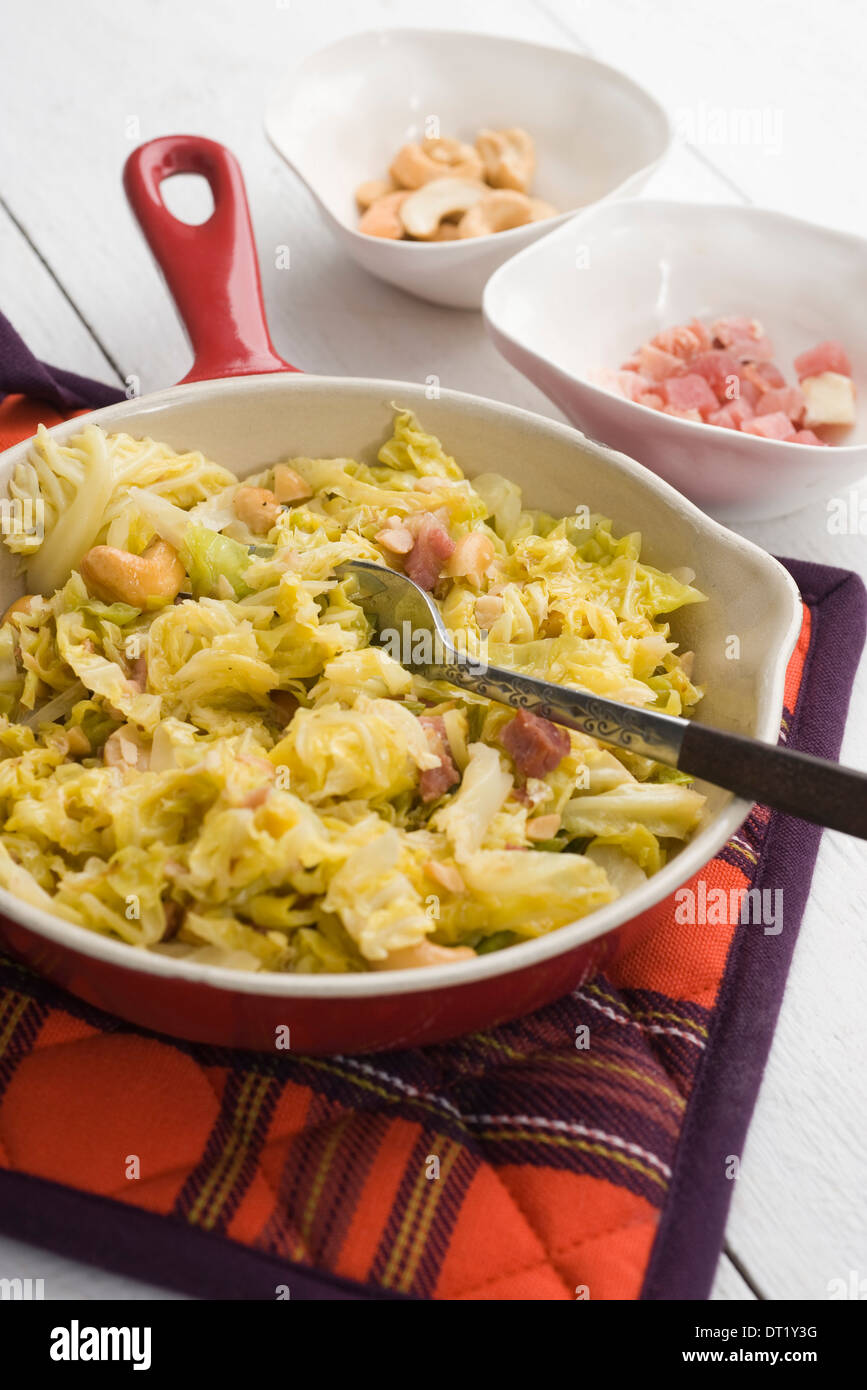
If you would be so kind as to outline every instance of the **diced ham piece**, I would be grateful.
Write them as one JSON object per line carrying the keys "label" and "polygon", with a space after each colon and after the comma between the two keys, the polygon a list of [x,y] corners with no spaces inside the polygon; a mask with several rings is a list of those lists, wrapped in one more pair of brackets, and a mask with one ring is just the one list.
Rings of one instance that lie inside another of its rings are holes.
{"label": "diced ham piece", "polygon": [[778,366],[773,361],[764,361],[754,365],[750,370],[754,375],[755,384],[762,390],[767,388],[778,389],[785,387],[787,383],[783,374]]}
{"label": "diced ham piece", "polygon": [[737,386],[737,390],[732,399],[744,401],[748,404],[753,412],[762,393],[766,388],[766,384],[760,388],[747,374],[755,369],[741,367]]}
{"label": "diced ham piece", "polygon": [[733,400],[718,410],[706,416],[706,422],[724,428],[739,429],[744,422],[752,418],[754,413],[751,406],[747,402],[740,400]]}
{"label": "diced ham piece", "polygon": [[741,425],[741,430],[761,437],[783,441],[792,439],[796,432],[794,427],[788,416],[781,412],[754,417]]}
{"label": "diced ham piece", "polygon": [[695,355],[701,351],[702,337],[693,330],[692,326],[684,326],[680,325],[663,330],[651,340],[651,345],[685,362],[690,361]]}
{"label": "diced ham piece", "polygon": [[680,359],[672,354],[650,344],[646,344],[640,350],[638,354],[639,369],[642,376],[649,378],[654,382],[659,382],[681,373],[683,369],[683,364]]}
{"label": "diced ham piece", "polygon": [[755,408],[755,416],[762,416],[780,412],[788,416],[794,424],[802,417],[805,407],[804,395],[798,387],[784,385],[781,389],[770,389],[761,396]]}
{"label": "diced ham piece", "polygon": [[738,369],[741,385],[741,393],[748,384],[755,404],[761,395],[772,389],[776,389],[786,384],[774,363],[738,363]]}
{"label": "diced ham piece", "polygon": [[706,379],[719,402],[723,403],[735,397],[726,395],[726,388],[736,384],[740,369],[738,362],[730,353],[724,350],[711,350],[697,356],[690,364],[690,372],[700,375]]}
{"label": "diced ham piece", "polygon": [[712,336],[710,331],[698,318],[693,318],[687,326],[696,336],[699,342],[699,353],[704,353],[711,349],[712,345]]}
{"label": "diced ham piece", "polygon": [[830,444],[812,432],[823,425],[848,426],[855,422],[855,390],[849,358],[839,341],[826,340],[794,359],[800,386],[790,383],[774,358],[773,346],[759,319],[733,315],[716,319],[709,330],[699,319],[665,328],[633,353],[618,371],[605,367],[590,378],[632,401],[678,419],[744,431],[765,438],[825,445]]}
{"label": "diced ham piece", "polygon": [[821,440],[811,429],[803,429],[796,432],[791,442],[812,445],[817,445],[825,447],[829,447],[827,441]]}
{"label": "diced ham piece", "polygon": [[636,371],[623,371],[618,373],[619,385],[622,394],[632,401],[638,400],[640,396],[653,388],[653,382]]}
{"label": "diced ham piece", "polygon": [[419,721],[424,728],[428,743],[433,753],[441,759],[438,767],[422,770],[420,777],[420,792],[422,801],[427,802],[435,800],[460,781],[460,776],[452,758],[444,719],[439,716],[421,716]]}
{"label": "diced ham piece", "polygon": [[739,427],[745,421],[751,419],[755,413],[755,406],[753,401],[743,395],[727,403],[726,408],[730,410],[733,418]]}
{"label": "diced ham piece", "polygon": [[750,363],[771,362],[774,354],[773,344],[769,338],[765,337],[754,339],[748,339],[741,342],[737,341],[730,345],[731,352],[743,363]]}
{"label": "diced ham piece", "polygon": [[716,396],[704,376],[694,373],[688,373],[685,375],[668,379],[662,384],[661,393],[669,405],[679,410],[697,410],[701,413],[717,410],[719,403]]}
{"label": "diced ham piece", "polygon": [[711,329],[713,339],[723,347],[729,347],[735,343],[740,343],[751,340],[755,341],[763,336],[763,326],[757,319],[749,319],[744,316],[729,316],[718,319],[714,322]]}
{"label": "diced ham piece", "polygon": [[804,352],[794,359],[795,370],[799,380],[831,371],[847,376],[852,376],[851,361],[840,343],[832,340],[827,340]]}
{"label": "diced ham piece", "polygon": [[406,556],[404,566],[406,574],[423,589],[432,591],[442,572],[443,566],[455,549],[455,545],[442,524],[429,513],[423,513],[412,518],[415,539],[412,548]]}
{"label": "diced ham piece", "polygon": [[617,370],[606,368],[601,368],[590,373],[593,383],[628,399],[634,401],[638,400],[641,394],[652,389],[653,382],[636,371],[627,369]]}
{"label": "diced ham piece", "polygon": [[727,349],[741,361],[767,361],[773,357],[773,347],[770,341],[764,334],[762,326],[758,320],[737,316],[717,320],[712,328],[714,346]]}
{"label": "diced ham piece", "polygon": [[571,744],[568,732],[563,728],[522,708],[516,716],[500,732],[500,742],[512,758],[518,771],[526,778],[542,778],[555,769],[569,752]]}

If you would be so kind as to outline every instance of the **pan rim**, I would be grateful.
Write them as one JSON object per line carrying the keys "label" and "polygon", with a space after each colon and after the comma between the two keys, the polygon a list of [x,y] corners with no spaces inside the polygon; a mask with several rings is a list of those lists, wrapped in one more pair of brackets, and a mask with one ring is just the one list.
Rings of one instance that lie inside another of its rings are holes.
{"label": "pan rim", "polygon": [[[243,995],[311,999],[367,999],[477,985],[499,976],[529,969],[578,949],[648,911],[705,866],[745,820],[753,804],[733,797],[666,866],[641,888],[585,917],[532,940],[465,962],[413,970],[334,975],[308,975],[242,971],[165,956],[96,933],[33,906],[0,887],[0,911],[18,925],[69,950],[124,970]],[[801,626],[801,600],[793,579],[774,557],[713,519],[639,462],[588,438],[572,426],[489,398],[443,388],[439,399],[482,416],[493,413],[539,435],[547,435],[581,447],[661,499],[734,556],[747,556],[762,568],[781,599],[789,597],[789,620],[776,637],[776,650],[767,655],[766,678],[758,699],[756,737],[776,741],[782,709],[786,669]],[[340,377],[286,372],[187,383],[129,399],[62,422],[48,429],[58,439],[92,424],[102,425],[188,401],[192,393],[202,398],[218,393],[346,392],[356,390],[380,396],[386,404],[398,396],[421,406],[426,398],[423,384],[361,377]],[[4,472],[30,445],[32,437],[0,453],[0,468]]]}

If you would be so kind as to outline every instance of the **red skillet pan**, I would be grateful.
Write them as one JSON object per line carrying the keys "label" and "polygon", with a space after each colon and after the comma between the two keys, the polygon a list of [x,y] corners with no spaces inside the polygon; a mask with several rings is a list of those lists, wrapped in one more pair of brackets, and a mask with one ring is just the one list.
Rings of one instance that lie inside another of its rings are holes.
{"label": "red skillet pan", "polygon": [[[61,440],[88,423],[161,439],[176,448],[197,448],[243,475],[289,455],[370,457],[390,431],[394,401],[417,411],[427,427],[442,437],[470,475],[494,469],[522,483],[529,504],[565,514],[584,496],[627,529],[640,522],[651,563],[691,566],[724,602],[690,609],[679,636],[698,653],[709,688],[726,691],[717,708],[709,695],[707,722],[768,739],[777,738],[785,666],[800,621],[798,600],[786,573],[768,556],[712,522],[640,465],[588,441],[569,427],[500,404],[443,390],[433,401],[422,384],[302,375],[275,352],[266,325],[253,236],[241,172],[232,154],[211,140],[173,135],[147,143],[129,157],[124,178],[128,198],[171,290],[193,345],[194,363],[181,385],[54,427]],[[561,995],[648,929],[654,905],[702,868],[743,819],[748,806],[710,788],[708,823],[671,863],[645,885],[588,918],[533,941],[467,962],[424,970],[324,976],[264,974],[222,969],[148,953],[67,923],[0,889],[0,944],[89,1002],[148,1028],[211,1044],[272,1050],[279,1029],[288,1025],[293,1050],[312,1053],[355,1052],[434,1042],[522,1015]],[[199,173],[210,183],[215,211],[202,226],[182,224],[166,209],[160,185],[177,173]],[[21,590],[10,556],[0,546],[0,599],[5,607]],[[724,632],[748,633],[737,674],[722,659]],[[0,456],[0,488],[29,447],[27,441]],[[758,617],[748,595],[762,591],[765,607]]]}

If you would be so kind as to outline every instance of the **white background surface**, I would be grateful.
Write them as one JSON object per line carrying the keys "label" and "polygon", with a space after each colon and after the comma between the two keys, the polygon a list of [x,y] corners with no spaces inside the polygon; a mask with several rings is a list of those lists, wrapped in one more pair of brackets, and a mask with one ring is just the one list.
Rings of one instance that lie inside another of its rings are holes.
{"label": "white background surface", "polygon": [[[867,90],[863,78],[867,9],[856,0],[599,0],[438,0],[366,0],[364,7],[341,0],[92,0],[37,0],[4,11],[0,79],[0,306],[39,357],[110,382],[136,374],[144,391],[174,383],[188,369],[189,353],[169,301],[120,190],[121,165],[135,144],[162,134],[191,130],[227,142],[243,164],[257,236],[272,336],[281,355],[312,371],[422,380],[435,373],[444,385],[501,399],[556,417],[556,409],[498,357],[486,339],[479,315],[434,308],[381,284],[340,259],[308,196],[268,145],[260,128],[264,98],[278,76],[312,50],[359,28],[402,25],[470,28],[577,48],[621,67],[661,99],[685,135],[647,189],[648,196],[760,203],[861,234],[867,231]],[[714,1293],[716,1299],[827,1298],[829,1280],[867,1274],[867,1159],[863,1139],[867,1078],[863,996],[867,957],[864,845],[826,832],[772,1052],[742,1163]],[[42,1277],[48,1298],[141,1298],[173,1296],[0,1238],[0,1276]],[[777,553],[865,571],[866,536],[829,534],[824,505],[743,529],[750,538]],[[716,115],[745,109],[763,113],[773,139],[755,144],[706,142]],[[844,761],[867,769],[867,684],[862,663],[843,751]],[[291,247],[291,271],[275,269],[275,250]],[[867,478],[858,490],[867,509]]]}

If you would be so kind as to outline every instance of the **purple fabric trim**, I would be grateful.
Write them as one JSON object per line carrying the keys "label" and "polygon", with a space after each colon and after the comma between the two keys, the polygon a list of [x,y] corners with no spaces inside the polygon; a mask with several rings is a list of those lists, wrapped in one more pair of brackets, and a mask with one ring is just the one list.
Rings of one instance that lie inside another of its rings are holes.
{"label": "purple fabric trim", "polygon": [[398,1293],[302,1267],[266,1252],[256,1250],[220,1235],[212,1235],[178,1220],[27,1174],[4,1170],[0,1182],[0,1227],[5,1235],[46,1248],[74,1260],[84,1260],[118,1274],[207,1300],[275,1300],[277,1286],[287,1285],[292,1301],[414,1300]]}
{"label": "purple fabric trim", "polygon": [[[771,817],[754,886],[783,889],[784,925],[779,936],[765,936],[759,927],[741,926],[730,954],[704,1059],[691,1093],[670,1185],[641,1294],[643,1300],[706,1300],[713,1283],[734,1183],[725,1176],[727,1156],[741,1154],[774,1033],[789,968],[811,882],[822,831],[802,821],[774,813]],[[806,562],[784,560],[813,616],[813,630],[788,746],[819,756],[836,760],[841,746],[853,680],[864,643],[867,624],[867,593],[855,574]]]}
{"label": "purple fabric trim", "polygon": [[32,354],[6,317],[0,314],[0,399],[8,394],[18,393],[46,401],[62,413],[105,406],[123,400],[124,392],[118,388],[93,381],[68,371],[42,363]]}

